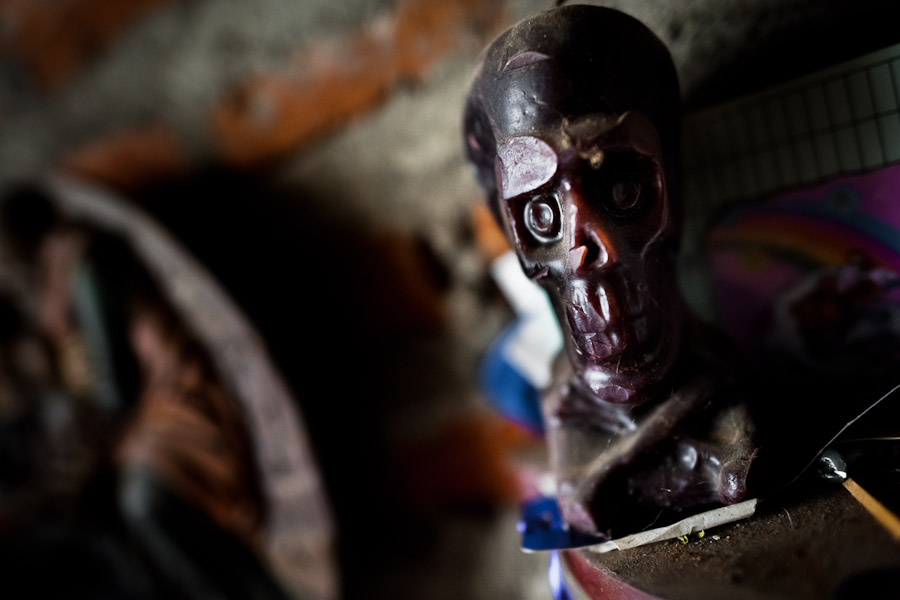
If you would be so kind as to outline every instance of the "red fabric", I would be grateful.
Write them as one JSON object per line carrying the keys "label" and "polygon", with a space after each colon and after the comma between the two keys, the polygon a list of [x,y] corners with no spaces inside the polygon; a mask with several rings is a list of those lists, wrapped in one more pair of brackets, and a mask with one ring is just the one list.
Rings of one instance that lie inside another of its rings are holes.
{"label": "red fabric", "polygon": [[567,551],[560,553],[570,575],[591,600],[663,600],[657,597],[637,589],[615,578],[613,574],[591,564],[580,551]]}

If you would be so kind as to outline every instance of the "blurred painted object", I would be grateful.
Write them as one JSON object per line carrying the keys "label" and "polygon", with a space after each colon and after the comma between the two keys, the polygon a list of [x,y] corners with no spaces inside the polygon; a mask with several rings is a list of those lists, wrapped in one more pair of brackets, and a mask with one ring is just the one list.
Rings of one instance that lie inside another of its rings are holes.
{"label": "blurred painted object", "polygon": [[900,359],[900,215],[895,198],[900,185],[900,165],[861,175],[841,178],[813,188],[786,194],[729,212],[712,226],[706,243],[715,285],[716,301],[722,323],[751,356],[770,361],[772,356],[787,355],[815,370],[830,371],[877,372],[895,367]]}
{"label": "blurred painted object", "polygon": [[71,408],[92,422],[85,431],[98,461],[94,480],[111,468],[116,485],[106,496],[93,485],[73,486],[72,494],[94,498],[78,502],[111,504],[106,519],[112,540],[121,538],[114,525],[119,518],[127,525],[127,540],[111,543],[137,546],[150,565],[129,567],[158,574],[152,588],[187,597],[334,598],[338,593],[331,517],[297,405],[249,323],[207,272],[156,224],[123,199],[76,179],[57,177],[9,195],[3,204],[5,241],[13,247],[23,269],[38,328],[62,369],[60,385],[72,397]]}

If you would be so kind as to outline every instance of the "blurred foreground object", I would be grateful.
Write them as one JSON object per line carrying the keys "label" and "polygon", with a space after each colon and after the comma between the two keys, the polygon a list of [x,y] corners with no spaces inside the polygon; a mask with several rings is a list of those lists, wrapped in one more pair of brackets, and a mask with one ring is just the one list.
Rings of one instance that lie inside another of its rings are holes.
{"label": "blurred foreground object", "polygon": [[[106,484],[73,485],[69,493],[86,495],[85,486],[93,490],[91,500],[80,500],[89,510],[91,501],[114,503],[126,527],[125,544],[149,559],[149,572],[157,572],[162,594],[185,594],[190,597],[281,598],[336,598],[338,594],[331,515],[296,402],[271,363],[257,334],[214,280],[159,227],[124,200],[75,180],[60,177],[16,192],[5,200],[3,237],[18,260],[5,271],[32,313],[49,365],[42,384],[61,387],[76,415],[90,422],[93,430],[78,429],[94,460],[94,474],[83,481],[113,480]],[[104,498],[104,489],[118,500]]]}

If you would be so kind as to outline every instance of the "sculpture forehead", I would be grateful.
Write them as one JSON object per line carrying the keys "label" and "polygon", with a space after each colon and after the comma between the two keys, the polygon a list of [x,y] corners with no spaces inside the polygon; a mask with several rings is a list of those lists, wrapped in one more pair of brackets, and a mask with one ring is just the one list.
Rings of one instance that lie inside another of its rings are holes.
{"label": "sculpture forehead", "polygon": [[[492,128],[498,140],[510,136],[534,134],[567,119],[590,113],[620,114],[629,110],[639,110],[655,121],[661,101],[677,105],[677,82],[668,52],[661,43],[643,24],[620,12],[595,6],[575,5],[549,11],[519,23],[498,38],[486,52],[472,91],[488,114]],[[673,89],[676,101],[670,102]]]}
{"label": "sculpture forehead", "polygon": [[540,137],[526,135],[508,138],[498,144],[497,155],[501,197],[507,199],[535,190],[550,181],[560,169],[572,168],[572,159],[588,161],[595,170],[602,165],[606,151],[624,149],[661,161],[661,149],[656,130],[646,117],[639,113],[630,112],[618,117],[607,115],[587,115],[572,122],[565,121],[561,126],[560,134]]}
{"label": "sculpture forehead", "polygon": [[498,144],[497,150],[501,195],[505,200],[538,188],[550,181],[561,167],[561,162],[565,160],[566,151],[570,150],[598,166],[602,160],[602,144],[604,136],[615,130],[620,121],[603,115],[597,115],[572,123],[565,122],[553,134],[540,137],[526,135],[508,138]]}

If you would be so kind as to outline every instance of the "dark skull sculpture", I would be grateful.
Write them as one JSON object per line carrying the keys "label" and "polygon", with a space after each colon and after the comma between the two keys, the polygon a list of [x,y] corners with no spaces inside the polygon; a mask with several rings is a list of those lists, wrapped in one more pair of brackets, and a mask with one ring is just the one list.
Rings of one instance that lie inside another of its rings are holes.
{"label": "dark skull sculpture", "polygon": [[582,529],[614,536],[681,513],[745,498],[747,473],[755,452],[748,418],[721,353],[711,349],[707,358],[693,349],[701,329],[688,318],[678,291],[675,265],[681,207],[677,178],[680,110],[678,79],[667,49],[644,25],[620,12],[593,6],[566,6],[523,21],[499,37],[485,53],[464,108],[466,148],[495,217],[516,250],[526,274],[548,291],[564,333],[565,355],[544,398],[551,458],[558,481],[560,502],[568,522]]}
{"label": "dark skull sculpture", "polygon": [[[683,321],[674,272],[680,198],[673,188],[679,98],[678,83],[666,50],[644,27],[619,14],[586,7],[572,7],[549,14],[515,28],[491,47],[471,95],[467,115],[470,154],[485,172],[495,213],[518,251],[527,274],[551,292],[568,332],[568,355],[578,381],[600,400],[620,404],[639,404],[654,392],[673,365]],[[637,48],[637,52],[621,57],[612,48]]]}

